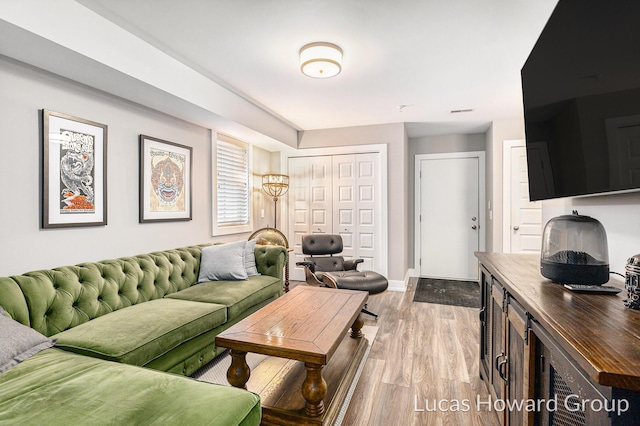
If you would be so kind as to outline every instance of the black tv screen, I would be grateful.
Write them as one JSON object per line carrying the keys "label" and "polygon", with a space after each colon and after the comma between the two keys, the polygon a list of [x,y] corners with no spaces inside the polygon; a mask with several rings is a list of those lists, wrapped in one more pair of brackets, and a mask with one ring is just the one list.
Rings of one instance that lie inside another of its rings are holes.
{"label": "black tv screen", "polygon": [[521,71],[523,94],[530,200],[537,200],[639,189],[640,185],[640,0],[560,0],[540,36]]}

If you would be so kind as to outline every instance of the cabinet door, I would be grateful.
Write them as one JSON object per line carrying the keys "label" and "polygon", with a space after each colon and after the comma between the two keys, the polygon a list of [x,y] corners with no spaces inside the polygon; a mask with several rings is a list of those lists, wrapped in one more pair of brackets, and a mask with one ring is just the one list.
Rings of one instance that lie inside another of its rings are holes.
{"label": "cabinet door", "polygon": [[[503,288],[498,281],[493,280],[491,294],[491,357],[492,355],[491,377],[489,389],[491,396],[496,400],[505,400],[506,377],[504,374],[505,366],[508,361],[504,335],[506,316],[504,311],[505,301],[505,293]],[[503,413],[498,413],[501,423],[504,424]]]}
{"label": "cabinet door", "polygon": [[479,275],[480,279],[481,293],[480,329],[480,377],[489,384],[490,382],[490,374],[492,367],[491,349],[492,313],[492,301],[491,296],[492,276],[485,268],[481,266]]}
{"label": "cabinet door", "polygon": [[557,402],[549,409],[546,403],[540,404],[541,411],[535,413],[535,425],[561,426],[568,425],[574,426],[623,425],[630,425],[637,424],[637,418],[624,417],[613,420],[605,409],[593,410],[590,404],[585,404],[583,411],[577,404],[582,401],[611,401],[611,388],[606,388],[591,382],[578,366],[566,356],[556,343],[538,323],[532,322],[531,326],[536,340],[536,347],[534,364],[536,377],[534,399],[544,401],[549,401],[555,398]]}
{"label": "cabinet door", "polygon": [[[529,368],[533,347],[529,334],[528,320],[526,312],[516,300],[508,297],[506,335],[508,360],[504,374],[507,378],[506,391],[508,401],[518,404],[533,397],[533,387],[530,381],[531,373]],[[522,409],[518,409],[507,412],[507,425],[533,425],[533,412]]]}

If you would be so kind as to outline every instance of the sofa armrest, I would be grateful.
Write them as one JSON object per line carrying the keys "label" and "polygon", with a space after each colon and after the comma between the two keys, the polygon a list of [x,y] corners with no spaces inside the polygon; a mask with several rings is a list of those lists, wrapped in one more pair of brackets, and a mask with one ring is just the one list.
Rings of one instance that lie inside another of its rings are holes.
{"label": "sofa armrest", "polygon": [[29,311],[26,299],[19,285],[11,277],[2,277],[0,280],[0,305],[9,316],[10,317],[24,325],[31,326],[30,322]]}
{"label": "sofa armrest", "polygon": [[275,277],[283,281],[284,277],[284,267],[288,259],[286,247],[269,245],[257,245],[254,251],[257,269],[259,273]]}

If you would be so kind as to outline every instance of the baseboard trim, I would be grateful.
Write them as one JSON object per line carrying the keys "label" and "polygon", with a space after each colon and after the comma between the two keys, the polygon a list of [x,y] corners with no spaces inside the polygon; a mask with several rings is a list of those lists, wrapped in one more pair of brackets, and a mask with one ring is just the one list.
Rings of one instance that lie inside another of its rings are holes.
{"label": "baseboard trim", "polygon": [[406,285],[406,281],[396,280],[390,280],[388,281],[389,285],[387,289],[387,290],[392,291],[406,292],[407,287]]}
{"label": "baseboard trim", "polygon": [[389,280],[389,285],[388,290],[393,291],[406,292],[408,287],[408,282],[411,277],[412,277],[412,273],[415,272],[413,269],[408,269],[405,275],[404,280],[405,281],[395,280]]}

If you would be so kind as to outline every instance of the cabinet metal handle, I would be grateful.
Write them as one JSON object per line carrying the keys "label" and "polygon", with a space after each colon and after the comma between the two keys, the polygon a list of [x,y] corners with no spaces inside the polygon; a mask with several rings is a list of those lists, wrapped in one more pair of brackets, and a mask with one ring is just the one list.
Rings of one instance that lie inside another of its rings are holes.
{"label": "cabinet metal handle", "polygon": [[474,230],[478,228],[477,227],[476,225],[472,225],[471,228],[472,229]]}
{"label": "cabinet metal handle", "polygon": [[504,357],[505,355],[504,351],[503,351],[498,355],[496,356],[494,364],[495,368],[498,372],[500,375],[499,366],[499,362],[500,358]]}
{"label": "cabinet metal handle", "polygon": [[513,226],[513,230],[516,231],[520,230],[519,229],[519,227],[520,226],[517,225]]}
{"label": "cabinet metal handle", "polygon": [[485,312],[486,308],[484,307],[480,310],[479,314],[479,318],[480,322],[484,324],[485,319],[484,316],[485,316]]}
{"label": "cabinet metal handle", "polygon": [[506,382],[508,381],[508,377],[507,379],[506,374],[503,370],[503,368],[508,362],[508,357],[504,357],[506,358],[498,364],[498,373],[501,378]]}

